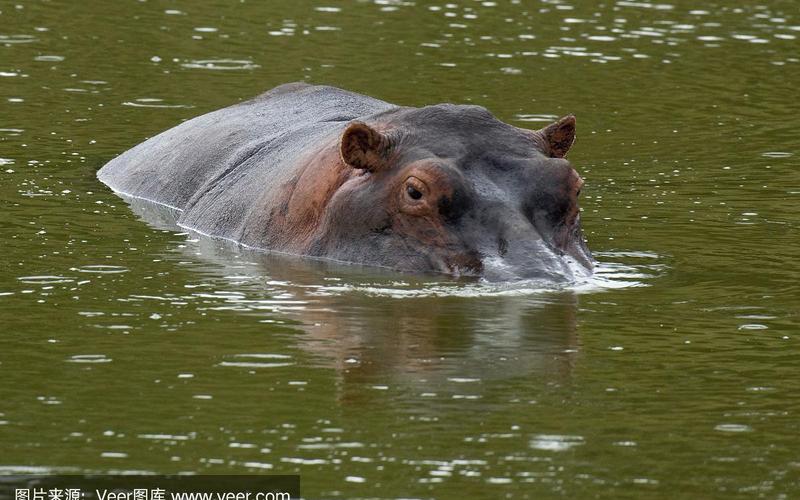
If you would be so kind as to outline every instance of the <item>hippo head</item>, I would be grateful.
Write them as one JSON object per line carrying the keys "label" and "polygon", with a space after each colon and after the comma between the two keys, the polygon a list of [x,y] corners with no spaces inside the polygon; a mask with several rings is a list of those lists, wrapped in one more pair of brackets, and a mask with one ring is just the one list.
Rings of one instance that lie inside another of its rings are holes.
{"label": "hippo head", "polygon": [[543,278],[560,281],[591,272],[593,260],[583,240],[577,200],[584,182],[565,156],[575,138],[575,118],[569,115],[538,131],[524,130],[499,121],[482,107],[444,104],[422,108],[401,108],[348,124],[338,141],[343,167],[355,170],[331,198],[323,226],[326,230],[315,243],[318,252],[337,258],[415,272],[441,272],[457,275],[479,275],[491,280]]}

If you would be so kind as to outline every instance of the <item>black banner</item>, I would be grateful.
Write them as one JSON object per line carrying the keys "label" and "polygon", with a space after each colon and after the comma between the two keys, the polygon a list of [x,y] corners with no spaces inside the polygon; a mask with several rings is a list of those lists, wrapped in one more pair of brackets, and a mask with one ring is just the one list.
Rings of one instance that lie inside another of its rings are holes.
{"label": "black banner", "polygon": [[64,475],[54,476],[32,475],[0,476],[0,500],[295,500],[300,498],[300,477],[296,475],[116,475]]}

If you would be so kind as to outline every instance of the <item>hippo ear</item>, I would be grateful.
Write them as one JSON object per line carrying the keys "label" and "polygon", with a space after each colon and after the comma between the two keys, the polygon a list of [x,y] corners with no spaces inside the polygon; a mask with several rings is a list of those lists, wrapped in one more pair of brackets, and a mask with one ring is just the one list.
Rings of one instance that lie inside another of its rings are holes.
{"label": "hippo ear", "polygon": [[554,158],[563,158],[567,153],[575,140],[575,136],[576,120],[574,115],[567,115],[554,123],[533,133],[542,145],[545,153]]}
{"label": "hippo ear", "polygon": [[354,121],[348,125],[341,137],[340,152],[343,161],[352,167],[373,172],[380,170],[386,165],[386,156],[390,147],[390,142],[388,138],[363,122]]}

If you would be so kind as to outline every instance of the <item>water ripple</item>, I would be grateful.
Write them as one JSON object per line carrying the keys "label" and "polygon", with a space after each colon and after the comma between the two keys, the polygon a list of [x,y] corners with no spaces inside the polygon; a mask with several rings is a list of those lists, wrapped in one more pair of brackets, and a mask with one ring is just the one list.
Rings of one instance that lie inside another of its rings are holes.
{"label": "water ripple", "polygon": [[128,268],[122,266],[106,265],[87,265],[76,268],[72,268],[69,270],[73,271],[85,273],[108,274],[115,274],[129,272]]}
{"label": "water ripple", "polygon": [[534,449],[549,451],[566,451],[570,449],[584,444],[584,439],[582,436],[562,435],[536,435],[530,442],[530,447]]}
{"label": "water ripple", "polygon": [[274,368],[290,366],[295,364],[294,362],[284,361],[254,361],[267,359],[276,360],[290,360],[291,356],[282,354],[264,353],[255,353],[253,354],[235,354],[230,357],[235,359],[232,361],[221,361],[217,366],[229,367],[252,368]]}
{"label": "water ripple", "polygon": [[192,60],[181,64],[182,67],[190,69],[224,70],[252,70],[260,67],[260,65],[256,64],[249,60],[225,59],[207,59],[203,60]]}
{"label": "water ripple", "polygon": [[81,355],[74,355],[67,359],[67,362],[78,363],[108,363],[112,361],[112,359],[107,357],[103,354],[85,354]]}
{"label": "water ripple", "polygon": [[122,103],[123,106],[147,108],[185,108],[189,109],[194,107],[193,105],[175,104],[163,104],[161,99],[153,98],[140,98],[133,101],[126,101]]}
{"label": "water ripple", "polygon": [[0,44],[15,44],[32,43],[38,41],[37,37],[30,35],[4,35],[0,34]]}
{"label": "water ripple", "polygon": [[40,276],[25,276],[16,278],[21,282],[29,284],[47,284],[68,283],[76,281],[72,278],[55,275],[42,275]]}

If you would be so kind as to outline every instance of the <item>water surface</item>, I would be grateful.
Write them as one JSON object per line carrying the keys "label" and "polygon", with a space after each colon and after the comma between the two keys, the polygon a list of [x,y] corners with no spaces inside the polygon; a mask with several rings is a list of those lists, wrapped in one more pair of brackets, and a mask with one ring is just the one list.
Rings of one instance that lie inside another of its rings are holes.
{"label": "water surface", "polygon": [[[8,2],[0,5],[0,246],[0,472],[300,473],[305,497],[396,498],[599,497],[791,498],[800,489],[800,331],[798,108],[800,18],[794,2],[580,1],[438,2],[380,0],[373,2]],[[400,104],[417,106],[445,101],[480,104],[517,127],[538,128],[566,113],[577,114],[579,138],[569,157],[587,181],[582,196],[584,229],[600,263],[598,279],[564,290],[523,285],[492,285],[253,253],[176,229],[162,210],[121,200],[95,179],[95,171],[113,156],[181,121],[297,79],[336,85]]]}

